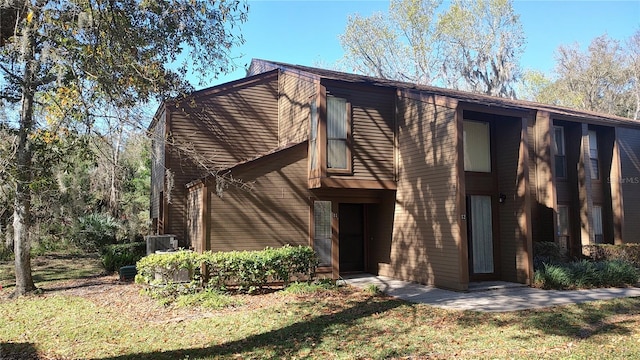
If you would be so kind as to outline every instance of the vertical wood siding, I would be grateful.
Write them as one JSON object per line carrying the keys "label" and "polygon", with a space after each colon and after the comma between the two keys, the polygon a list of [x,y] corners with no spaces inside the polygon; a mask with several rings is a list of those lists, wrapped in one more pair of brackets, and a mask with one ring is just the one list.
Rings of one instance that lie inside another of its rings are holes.
{"label": "vertical wood siding", "polygon": [[228,91],[202,95],[193,101],[188,99],[176,105],[171,111],[169,138],[175,144],[168,147],[167,166],[171,169],[173,180],[173,187],[170,194],[171,203],[168,207],[168,222],[165,226],[165,233],[176,234],[182,246],[187,246],[186,241],[187,231],[186,184],[205,175],[212,169],[219,169],[256,156],[276,148],[278,143],[277,118],[277,103],[278,85],[277,76],[268,76],[264,80],[236,87]]}
{"label": "vertical wood siding", "polygon": [[188,216],[187,220],[188,232],[188,238],[189,242],[194,249],[201,252],[203,248],[201,241],[203,228],[202,204],[202,200],[204,192],[204,186],[198,186],[189,190],[188,195],[188,202],[187,209]]}
{"label": "vertical wood siding", "polygon": [[153,219],[159,217],[160,200],[160,194],[163,190],[164,186],[165,168],[165,140],[166,118],[166,112],[162,111],[159,116],[155,126],[151,131],[152,137],[152,148],[151,187],[151,202],[150,217]]}
{"label": "vertical wood siding", "polygon": [[624,219],[623,225],[622,238],[625,243],[640,243],[640,143],[640,130],[625,128],[619,128],[617,132],[620,155],[621,169],[622,175],[620,179],[608,179],[611,181],[619,181],[622,188]]}
{"label": "vertical wood siding", "polygon": [[[209,236],[212,251],[247,250],[261,250],[268,246],[277,247],[287,244],[296,245],[309,245],[310,200],[310,194],[307,187],[307,150],[304,143],[257,161],[255,165],[247,169],[234,170],[232,176],[254,183],[252,191],[238,189],[231,186],[224,191],[221,197],[214,193],[210,194],[210,214],[211,230]],[[215,185],[210,185],[209,189],[215,189]]]}
{"label": "vertical wood siding", "polygon": [[521,176],[519,165],[519,153],[521,141],[521,119],[499,119],[494,124],[496,128],[496,156],[499,192],[507,195],[504,203],[498,205],[500,250],[500,256],[501,276],[502,280],[515,282],[519,281],[518,269],[522,266],[522,253],[526,251],[524,247],[523,233],[517,218],[523,213],[524,201],[523,197],[519,196],[517,186]]}
{"label": "vertical wood siding", "polygon": [[535,121],[530,121],[528,130],[529,136],[530,183],[531,197],[533,202],[532,211],[532,235],[533,241],[554,241],[555,237],[554,226],[555,219],[554,214],[556,199],[553,170],[554,158],[552,151],[553,124],[548,112],[537,111]]}
{"label": "vertical wood siding", "polygon": [[355,88],[338,87],[332,84],[327,86],[327,91],[332,95],[345,98],[350,102],[352,111],[352,136],[353,146],[352,150],[353,164],[353,174],[349,179],[360,180],[373,180],[377,181],[394,180],[394,137],[395,115],[395,92],[387,89]]}
{"label": "vertical wood siding", "polygon": [[280,74],[279,116],[279,144],[281,146],[306,140],[309,134],[309,102],[311,97],[316,94],[316,86],[314,82],[307,78],[302,78],[289,74],[285,72]]}
{"label": "vertical wood siding", "polygon": [[457,289],[467,288],[460,277],[460,267],[459,244],[461,237],[458,221],[457,194],[457,128],[455,118],[455,110],[408,98],[401,98],[399,104],[399,125],[398,140],[399,148],[398,181],[394,225],[389,264],[380,264],[379,270],[381,275]]}

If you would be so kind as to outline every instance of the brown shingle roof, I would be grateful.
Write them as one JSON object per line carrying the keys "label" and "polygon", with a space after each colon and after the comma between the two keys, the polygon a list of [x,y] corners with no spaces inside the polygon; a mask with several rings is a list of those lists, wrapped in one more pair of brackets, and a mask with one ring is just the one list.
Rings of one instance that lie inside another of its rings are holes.
{"label": "brown shingle roof", "polygon": [[560,106],[545,104],[522,100],[511,99],[437,87],[377,78],[368,76],[318,68],[259,59],[253,59],[250,71],[258,72],[277,69],[304,75],[317,79],[328,79],[358,84],[385,87],[390,87],[411,92],[425,93],[443,96],[470,103],[512,109],[524,110],[547,111],[557,115],[622,125],[640,126],[640,122],[619,116],[575,109]]}

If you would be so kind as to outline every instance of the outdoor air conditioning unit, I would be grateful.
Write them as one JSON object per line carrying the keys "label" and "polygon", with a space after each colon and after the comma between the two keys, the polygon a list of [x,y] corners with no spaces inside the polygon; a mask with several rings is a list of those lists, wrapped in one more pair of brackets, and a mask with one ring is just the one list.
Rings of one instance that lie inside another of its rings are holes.
{"label": "outdoor air conditioning unit", "polygon": [[149,235],[145,237],[146,245],[146,251],[147,255],[153,254],[157,251],[177,250],[178,246],[178,241],[175,235]]}

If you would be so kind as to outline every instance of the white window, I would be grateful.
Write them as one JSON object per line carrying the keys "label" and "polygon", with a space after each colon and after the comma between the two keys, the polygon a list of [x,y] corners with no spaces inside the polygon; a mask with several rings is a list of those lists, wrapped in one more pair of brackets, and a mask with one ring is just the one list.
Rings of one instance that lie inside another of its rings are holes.
{"label": "white window", "polygon": [[310,104],[310,125],[309,148],[309,155],[310,169],[318,169],[318,151],[317,147],[318,125],[318,116],[316,100],[314,98]]}
{"label": "white window", "polygon": [[590,152],[589,153],[591,168],[591,179],[599,179],[599,172],[598,149],[598,144],[596,131],[592,130],[588,130],[589,144],[589,148]]}
{"label": "white window", "polygon": [[602,210],[602,206],[594,206],[592,211],[594,235],[595,235],[595,244],[599,244],[603,243],[603,233]]}
{"label": "white window", "polygon": [[560,126],[554,126],[554,134],[553,149],[555,157],[555,174],[557,178],[566,178],[566,164],[565,145],[564,128]]}
{"label": "white window", "polygon": [[463,127],[464,167],[465,171],[482,172],[491,172],[490,132],[489,129],[489,123],[476,121],[464,120]]}
{"label": "white window", "polygon": [[327,98],[327,169],[350,170],[350,153],[348,143],[349,126],[348,105],[346,99],[329,96]]}
{"label": "white window", "polygon": [[569,207],[565,205],[558,205],[557,220],[558,243],[562,249],[566,251],[568,249],[568,245],[570,241],[570,228],[569,211]]}
{"label": "white window", "polygon": [[314,201],[314,240],[313,247],[319,260],[319,266],[331,266],[332,243],[331,208],[332,203],[329,201]]}

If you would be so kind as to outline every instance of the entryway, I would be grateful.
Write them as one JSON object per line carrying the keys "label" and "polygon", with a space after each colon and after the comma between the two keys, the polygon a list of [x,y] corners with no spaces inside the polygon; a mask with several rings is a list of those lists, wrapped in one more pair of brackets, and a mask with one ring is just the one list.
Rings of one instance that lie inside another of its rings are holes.
{"label": "entryway", "polygon": [[359,272],[365,271],[365,204],[339,203],[339,265],[340,273]]}
{"label": "entryway", "polygon": [[494,278],[496,274],[496,270],[495,257],[497,244],[495,244],[492,197],[488,195],[467,195],[467,213],[469,252],[469,269],[471,280],[485,280]]}

